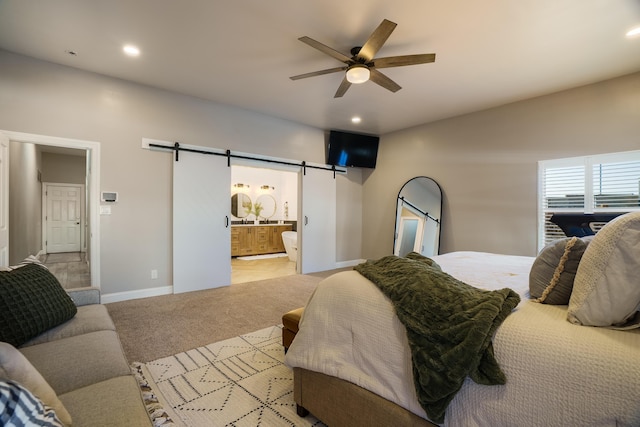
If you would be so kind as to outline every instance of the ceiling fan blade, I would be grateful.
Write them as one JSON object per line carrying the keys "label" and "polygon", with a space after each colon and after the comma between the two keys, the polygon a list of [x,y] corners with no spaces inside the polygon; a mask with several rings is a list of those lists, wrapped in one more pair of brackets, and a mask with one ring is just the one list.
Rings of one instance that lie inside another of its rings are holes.
{"label": "ceiling fan blade", "polygon": [[292,80],[297,80],[321,75],[328,74],[341,71],[344,71],[348,68],[345,66],[343,67],[339,67],[323,70],[292,76],[289,78]]}
{"label": "ceiling fan blade", "polygon": [[380,25],[374,31],[362,47],[357,55],[357,57],[365,60],[365,62],[370,62],[378,51],[384,44],[395,28],[397,24],[385,19],[384,19]]}
{"label": "ceiling fan blade", "polygon": [[351,83],[347,80],[346,76],[346,74],[334,96],[334,98],[338,98],[343,96],[350,87]]}
{"label": "ceiling fan blade", "polygon": [[375,69],[370,69],[370,80],[377,84],[394,93],[401,89],[399,85],[385,75]]}
{"label": "ceiling fan blade", "polygon": [[304,36],[297,39],[320,51],[344,63],[349,64],[353,62],[350,57],[339,52],[317,41],[306,36]]}
{"label": "ceiling fan blade", "polygon": [[381,58],[377,58],[373,60],[371,66],[378,68],[385,68],[402,66],[422,64],[435,62],[436,54],[418,54],[416,55],[409,55],[397,56]]}

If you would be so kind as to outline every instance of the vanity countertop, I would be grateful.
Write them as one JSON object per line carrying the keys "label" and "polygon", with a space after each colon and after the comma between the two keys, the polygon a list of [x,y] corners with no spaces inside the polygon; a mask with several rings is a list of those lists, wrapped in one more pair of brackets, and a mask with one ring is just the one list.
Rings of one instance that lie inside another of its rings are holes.
{"label": "vanity countertop", "polygon": [[264,224],[244,223],[246,224],[231,224],[232,227],[249,227],[268,226],[291,226],[291,224],[280,224],[274,223]]}

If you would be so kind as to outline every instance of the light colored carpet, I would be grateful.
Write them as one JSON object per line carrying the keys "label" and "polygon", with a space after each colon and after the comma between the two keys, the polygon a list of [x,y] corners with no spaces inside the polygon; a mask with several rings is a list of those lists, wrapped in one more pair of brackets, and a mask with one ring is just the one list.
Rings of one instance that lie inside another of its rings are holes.
{"label": "light colored carpet", "polygon": [[145,362],[172,355],[270,326],[281,323],[283,314],[291,310],[304,306],[318,283],[338,270],[308,275],[295,275],[228,286],[214,289],[111,303],[106,306],[114,322],[126,355],[129,362]]}
{"label": "light colored carpet", "polygon": [[304,418],[298,417],[293,396],[293,372],[284,363],[284,352],[281,343],[281,326],[272,326],[263,329],[168,357],[141,364],[134,364],[134,368],[142,377],[143,389],[148,397],[150,390],[164,410],[158,410],[157,404],[153,406],[155,412],[166,425],[171,425],[163,415],[168,417],[175,425],[192,427],[207,426],[325,426],[311,415]]}

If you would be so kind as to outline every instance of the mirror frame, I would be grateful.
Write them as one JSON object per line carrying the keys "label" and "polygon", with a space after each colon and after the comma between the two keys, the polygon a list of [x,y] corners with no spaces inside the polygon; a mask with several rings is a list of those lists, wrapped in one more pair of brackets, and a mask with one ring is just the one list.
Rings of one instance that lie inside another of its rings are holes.
{"label": "mirror frame", "polygon": [[395,250],[399,232],[398,215],[398,211],[401,205],[401,200],[405,200],[403,196],[401,198],[402,192],[409,183],[418,179],[427,179],[437,186],[440,196],[440,217],[436,219],[428,214],[428,212],[426,213],[430,220],[435,220],[438,224],[438,228],[437,251],[436,255],[440,254],[441,239],[442,217],[443,204],[442,195],[442,189],[437,181],[432,178],[425,176],[417,176],[410,179],[403,184],[398,193],[396,200],[396,208],[394,214],[395,221],[392,253],[395,254]]}
{"label": "mirror frame", "polygon": [[[273,212],[268,216],[261,214],[260,217],[266,220],[269,219],[274,216],[277,211],[277,202],[274,196],[270,194],[260,194],[260,195],[256,197],[254,204],[263,203],[265,202],[259,202],[260,199],[269,199],[273,201]],[[264,210],[264,205],[263,208]]]}
{"label": "mirror frame", "polygon": [[[231,215],[237,218],[241,219],[246,218],[250,215],[253,208],[253,203],[250,198],[248,194],[242,192],[238,192],[231,196]],[[249,211],[243,216],[238,216],[234,214],[238,213],[237,208],[240,207],[244,209],[244,206],[240,200],[241,197],[246,197],[250,206]],[[233,212],[234,197],[236,201],[236,212]]]}

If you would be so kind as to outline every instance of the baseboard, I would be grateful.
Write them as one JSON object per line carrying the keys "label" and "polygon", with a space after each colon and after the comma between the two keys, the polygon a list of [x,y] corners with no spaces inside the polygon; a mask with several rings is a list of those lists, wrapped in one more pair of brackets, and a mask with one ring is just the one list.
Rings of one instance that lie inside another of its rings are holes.
{"label": "baseboard", "polygon": [[160,287],[138,290],[105,294],[101,295],[101,303],[105,304],[110,303],[149,297],[171,294],[173,293],[173,286],[166,286],[164,287]]}
{"label": "baseboard", "polygon": [[357,259],[359,260],[352,260],[336,262],[336,268],[340,268],[351,267],[357,265],[366,261],[367,260],[361,259]]}

